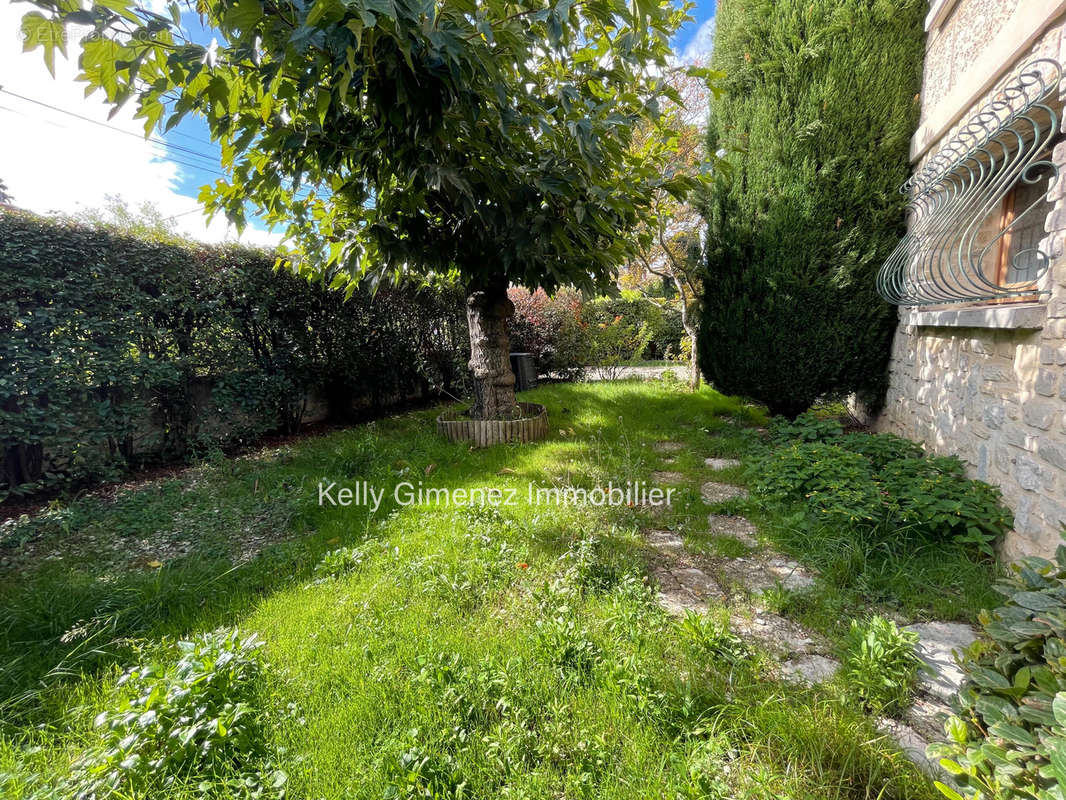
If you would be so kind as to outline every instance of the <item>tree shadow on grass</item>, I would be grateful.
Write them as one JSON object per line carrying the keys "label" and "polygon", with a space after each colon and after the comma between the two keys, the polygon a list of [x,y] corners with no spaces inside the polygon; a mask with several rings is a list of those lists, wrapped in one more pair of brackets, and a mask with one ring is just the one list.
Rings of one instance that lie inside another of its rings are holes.
{"label": "tree shadow on grass", "polygon": [[[651,445],[662,438],[682,442],[690,449],[707,448],[707,430],[733,430],[723,416],[749,423],[763,422],[762,412],[708,390],[694,395],[654,384],[622,383],[558,385],[529,392],[524,398],[547,405],[552,429],[548,442],[473,450],[438,438],[432,423],[439,409],[408,413],[294,445],[265,457],[226,461],[157,485],[147,485],[109,504],[88,498],[69,504],[74,514],[45,532],[61,550],[65,541],[86,543],[86,530],[162,542],[178,528],[193,539],[191,551],[158,566],[115,564],[110,555],[90,549],[60,561],[44,561],[5,575],[0,591],[0,710],[6,724],[26,724],[42,717],[49,697],[61,704],[65,685],[128,660],[136,640],[181,635],[239,621],[264,597],[307,580],[323,552],[342,543],[351,544],[364,537],[372,520],[382,518],[397,507],[388,501],[375,514],[364,508],[321,508],[315,492],[320,478],[349,484],[364,478],[387,484],[422,481],[442,488],[519,485],[533,477],[569,469],[576,481],[596,473],[651,469]],[[230,533],[257,525],[285,530],[249,561],[225,549]],[[562,552],[575,540],[574,532],[560,527],[556,535],[542,538],[542,546]],[[634,562],[636,546],[621,539],[610,544],[620,562]],[[263,517],[272,502],[281,510]]]}

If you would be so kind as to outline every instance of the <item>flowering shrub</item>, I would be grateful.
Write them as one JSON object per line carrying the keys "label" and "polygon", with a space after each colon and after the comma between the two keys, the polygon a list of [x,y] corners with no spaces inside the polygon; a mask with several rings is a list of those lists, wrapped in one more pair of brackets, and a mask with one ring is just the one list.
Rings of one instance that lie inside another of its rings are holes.
{"label": "flowering shrub", "polygon": [[512,288],[507,293],[516,309],[511,325],[511,345],[514,352],[528,352],[533,355],[540,373],[554,373],[564,378],[574,378],[589,359],[588,333],[582,319],[582,305],[579,294],[571,290],[561,290],[550,298],[542,289],[532,293],[523,288]]}
{"label": "flowering shrub", "polygon": [[516,308],[511,326],[512,350],[532,353],[541,373],[552,373],[565,378],[574,378],[585,365],[615,366],[646,358],[681,358],[684,343],[688,341],[680,322],[680,311],[671,307],[662,308],[643,297],[628,293],[620,298],[601,298],[585,302],[573,290],[561,290],[551,297],[541,290],[532,293],[522,288],[511,288],[507,294]]}

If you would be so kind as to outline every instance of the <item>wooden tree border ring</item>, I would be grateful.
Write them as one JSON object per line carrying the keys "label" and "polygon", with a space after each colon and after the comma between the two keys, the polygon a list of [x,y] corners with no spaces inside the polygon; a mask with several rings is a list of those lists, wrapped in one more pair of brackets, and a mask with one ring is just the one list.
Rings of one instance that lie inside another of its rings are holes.
{"label": "wooden tree border ring", "polygon": [[476,420],[463,417],[463,411],[447,411],[438,416],[436,421],[438,431],[451,441],[460,442],[472,442],[474,447],[485,447],[497,444],[516,441],[525,443],[545,439],[548,433],[548,417],[546,408],[541,404],[525,402],[518,402],[523,414],[521,418],[513,420]]}

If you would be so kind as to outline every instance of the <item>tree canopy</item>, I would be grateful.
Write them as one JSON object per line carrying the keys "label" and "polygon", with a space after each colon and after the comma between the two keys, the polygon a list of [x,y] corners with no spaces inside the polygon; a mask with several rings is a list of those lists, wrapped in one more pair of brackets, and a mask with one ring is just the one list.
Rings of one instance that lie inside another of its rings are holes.
{"label": "tree canopy", "polygon": [[[550,290],[565,283],[591,289],[606,284],[632,248],[632,233],[658,189],[681,195],[693,187],[692,175],[670,175],[661,156],[671,140],[667,130],[636,152],[630,145],[632,132],[643,124],[661,125],[660,106],[677,95],[664,77],[671,69],[669,40],[687,14],[668,0],[448,0],[199,0],[194,4],[169,3],[167,16],[155,13],[145,0],[98,0],[86,11],[77,0],[34,0],[38,9],[23,18],[27,49],[42,48],[48,64],[63,47],[63,24],[91,25],[94,31],[81,42],[81,79],[103,90],[113,106],[135,102],[147,132],[170,129],[188,113],[203,115],[220,147],[227,178],[206,189],[202,198],[210,210],[243,224],[247,204],[286,229],[299,270],[328,277],[335,285],[457,269],[469,288],[500,280]],[[198,14],[218,35],[207,47],[187,39],[180,26],[182,7]]]}

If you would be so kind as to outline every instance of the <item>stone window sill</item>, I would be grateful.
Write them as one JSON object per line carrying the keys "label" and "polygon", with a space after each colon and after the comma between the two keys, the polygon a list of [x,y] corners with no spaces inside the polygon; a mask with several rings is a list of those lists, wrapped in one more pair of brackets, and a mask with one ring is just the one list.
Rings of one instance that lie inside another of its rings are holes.
{"label": "stone window sill", "polygon": [[1022,304],[934,310],[911,310],[902,314],[902,324],[922,327],[954,327],[1023,330],[1038,330],[1043,328],[1046,317],[1046,306],[1042,303],[1028,303]]}

